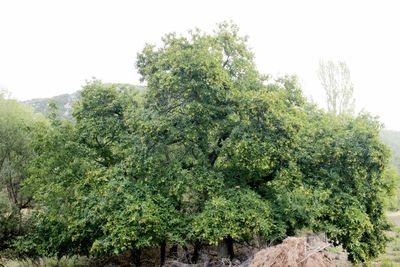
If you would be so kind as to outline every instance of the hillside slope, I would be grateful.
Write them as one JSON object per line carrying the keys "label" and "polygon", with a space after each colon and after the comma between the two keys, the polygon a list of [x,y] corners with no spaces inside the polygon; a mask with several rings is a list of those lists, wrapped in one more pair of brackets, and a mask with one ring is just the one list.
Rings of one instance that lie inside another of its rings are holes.
{"label": "hillside slope", "polygon": [[[54,102],[58,108],[60,116],[69,120],[72,120],[73,104],[75,101],[79,100],[80,96],[80,91],[77,91],[71,94],[64,94],[48,98],[31,99],[23,102],[33,107],[34,111],[48,116],[48,109],[49,103]],[[144,91],[146,87],[142,86],[137,86],[129,84],[115,83],[109,85],[115,86],[121,89],[137,89],[140,91]]]}
{"label": "hillside slope", "polygon": [[48,107],[49,103],[54,102],[56,105],[59,111],[60,116],[64,118],[71,119],[72,119],[73,103],[80,98],[80,92],[78,91],[71,94],[64,94],[49,98],[45,98],[35,99],[25,101],[25,103],[30,105],[33,107],[34,111],[46,115],[48,114]]}
{"label": "hillside slope", "polygon": [[393,164],[399,172],[400,174],[400,132],[398,131],[386,130],[382,130],[381,133],[381,137],[383,142],[391,148],[392,152],[392,162]]}

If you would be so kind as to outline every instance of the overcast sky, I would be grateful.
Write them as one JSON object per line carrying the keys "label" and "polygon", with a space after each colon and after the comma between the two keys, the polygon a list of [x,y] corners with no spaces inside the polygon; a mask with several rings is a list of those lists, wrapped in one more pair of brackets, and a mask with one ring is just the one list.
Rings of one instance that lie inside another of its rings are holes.
{"label": "overcast sky", "polygon": [[256,63],[262,72],[275,75],[294,74],[299,76],[305,95],[324,106],[324,92],[319,83],[316,71],[320,59],[344,60],[350,68],[354,85],[357,110],[364,109],[381,117],[387,128],[400,130],[399,106],[400,22],[400,5],[394,1],[337,1],[301,1],[297,0],[289,1],[216,1],[195,1],[183,0],[169,1],[67,0],[63,1],[51,0],[22,1],[14,0],[0,0],[0,89],[7,89],[14,98],[22,100],[74,92],[93,76],[105,82],[139,83],[139,77],[134,67],[136,55],[143,47],[146,42],[154,43],[159,42],[161,36],[172,31],[183,33],[195,27],[211,32],[216,23],[226,20],[235,22],[240,27],[242,34],[250,36],[249,43],[256,56]]}

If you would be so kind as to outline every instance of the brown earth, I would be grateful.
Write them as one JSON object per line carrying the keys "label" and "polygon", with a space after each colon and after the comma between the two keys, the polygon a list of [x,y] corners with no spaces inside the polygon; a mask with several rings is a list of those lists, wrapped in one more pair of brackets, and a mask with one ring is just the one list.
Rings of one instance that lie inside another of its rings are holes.
{"label": "brown earth", "polygon": [[282,244],[264,249],[255,254],[253,259],[250,263],[249,267],[289,267],[333,267],[335,264],[328,254],[324,250],[331,245],[324,243],[320,244],[316,247],[312,247],[307,242],[305,237],[289,237],[283,241]]}
{"label": "brown earth", "polygon": [[390,221],[391,221],[397,226],[395,227],[400,227],[400,211],[396,212],[392,212],[387,215]]}

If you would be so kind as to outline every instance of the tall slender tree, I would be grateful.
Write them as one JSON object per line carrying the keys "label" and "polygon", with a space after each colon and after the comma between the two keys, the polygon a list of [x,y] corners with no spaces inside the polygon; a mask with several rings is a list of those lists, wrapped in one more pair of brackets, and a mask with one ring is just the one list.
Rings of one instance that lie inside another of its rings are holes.
{"label": "tall slender tree", "polygon": [[326,99],[327,103],[328,111],[338,115],[343,114],[354,114],[354,109],[355,101],[353,95],[354,88],[353,84],[351,80],[350,70],[348,66],[345,62],[340,61],[336,63],[330,60],[326,61],[321,60],[319,64],[318,75],[320,81],[326,93]]}

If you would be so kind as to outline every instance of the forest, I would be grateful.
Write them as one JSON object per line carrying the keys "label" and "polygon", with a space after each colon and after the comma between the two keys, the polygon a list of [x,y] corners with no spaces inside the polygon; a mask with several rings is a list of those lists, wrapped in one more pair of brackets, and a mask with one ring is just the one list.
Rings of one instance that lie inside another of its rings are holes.
{"label": "forest", "polygon": [[137,56],[136,67],[146,88],[105,83],[93,78],[82,88],[72,107],[72,116],[66,116],[54,102],[49,104],[47,114],[35,113],[30,105],[0,96],[0,256],[6,258],[25,258],[86,256],[99,266],[108,259],[122,255],[133,266],[145,265],[144,259],[149,250],[157,250],[157,265],[161,266],[178,253],[184,253],[185,264],[195,264],[201,261],[202,250],[213,248],[219,257],[233,260],[242,246],[262,246],[279,244],[286,238],[305,230],[315,233],[324,233],[333,246],[341,246],[347,253],[349,262],[367,264],[383,253],[390,238],[385,234],[391,226],[385,214],[397,192],[398,178],[389,147],[381,140],[382,125],[376,117],[365,112],[357,114],[335,113],[323,110],[304,96],[296,76],[273,77],[258,71],[247,42],[235,24],[221,23],[212,34],[193,29],[186,35],[166,34],[159,46],[147,44]]}

